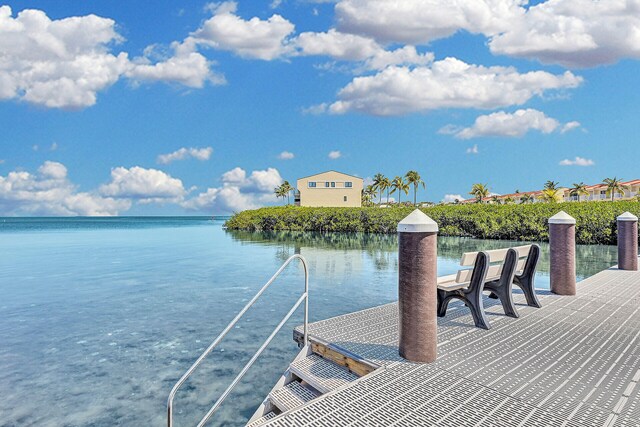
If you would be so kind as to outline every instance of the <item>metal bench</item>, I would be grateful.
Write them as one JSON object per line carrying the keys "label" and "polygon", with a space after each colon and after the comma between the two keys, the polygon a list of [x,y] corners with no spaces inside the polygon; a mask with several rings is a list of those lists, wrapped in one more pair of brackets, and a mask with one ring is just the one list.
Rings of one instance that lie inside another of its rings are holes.
{"label": "metal bench", "polygon": [[[518,314],[512,299],[512,287],[518,260],[518,252],[510,247],[491,251],[464,253],[461,259],[460,266],[467,267],[474,265],[472,269],[461,269],[457,274],[438,278],[438,314],[441,318],[446,314],[447,306],[451,299],[460,299],[469,307],[476,326],[485,329],[489,329],[489,324],[484,313],[482,294],[483,290],[488,290],[499,299],[506,315],[517,318]],[[483,264],[487,264],[484,279],[480,281],[477,274],[474,280],[474,274]]]}
{"label": "metal bench", "polygon": [[[476,326],[485,329],[489,329],[489,325],[484,313],[482,298],[482,291],[491,291],[491,297],[499,299],[506,315],[515,318],[520,317],[513,302],[512,291],[512,285],[515,284],[523,290],[528,305],[535,307],[541,307],[536,295],[534,285],[535,272],[539,258],[540,250],[538,245],[527,245],[518,247],[479,252],[464,253],[459,264],[465,268],[473,265],[473,269],[464,269],[455,274],[438,278],[438,314],[441,318],[446,314],[447,306],[451,299],[460,299],[469,307]],[[484,279],[479,280],[484,269]]]}

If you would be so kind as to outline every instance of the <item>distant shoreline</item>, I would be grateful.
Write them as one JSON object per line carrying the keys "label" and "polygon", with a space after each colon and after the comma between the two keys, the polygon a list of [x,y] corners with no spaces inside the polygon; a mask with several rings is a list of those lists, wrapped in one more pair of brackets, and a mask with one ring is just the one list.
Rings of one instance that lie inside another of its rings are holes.
{"label": "distant shoreline", "polygon": [[[613,245],[617,243],[616,217],[627,211],[640,216],[640,202],[634,201],[581,202],[496,205],[491,204],[437,205],[420,209],[438,223],[440,235],[502,240],[549,241],[547,219],[563,209],[576,219],[576,243],[581,244],[596,244]],[[396,233],[397,223],[412,211],[413,207],[316,208],[289,206],[281,206],[248,210],[234,214],[225,224],[226,228],[233,230],[260,231],[306,231],[331,232]]]}

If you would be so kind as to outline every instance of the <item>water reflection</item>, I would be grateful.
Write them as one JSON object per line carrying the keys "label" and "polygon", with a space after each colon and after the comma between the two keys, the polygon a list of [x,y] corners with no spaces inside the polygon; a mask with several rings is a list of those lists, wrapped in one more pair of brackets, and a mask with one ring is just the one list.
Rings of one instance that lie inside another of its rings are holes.
{"label": "water reflection", "polygon": [[[227,230],[228,235],[236,242],[277,246],[277,258],[283,261],[293,254],[312,255],[316,260],[324,251],[328,269],[342,268],[351,269],[358,259],[348,254],[353,251],[365,254],[377,270],[397,269],[397,260],[398,240],[396,234],[333,233],[282,231],[253,232],[234,230]],[[457,263],[463,253],[536,243],[541,246],[541,256],[538,272],[546,276],[549,271],[549,245],[545,242],[530,242],[499,240],[487,240],[468,238],[439,236],[438,241],[438,258],[449,263]],[[580,281],[617,263],[617,251],[615,246],[597,245],[578,245],[576,249],[577,276]],[[342,251],[343,261],[337,262],[336,251]]]}

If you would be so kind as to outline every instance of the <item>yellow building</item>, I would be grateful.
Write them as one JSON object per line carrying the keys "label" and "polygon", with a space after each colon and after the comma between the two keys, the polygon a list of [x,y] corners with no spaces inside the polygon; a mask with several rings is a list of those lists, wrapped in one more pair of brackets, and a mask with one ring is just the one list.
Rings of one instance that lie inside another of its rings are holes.
{"label": "yellow building", "polygon": [[[598,184],[594,185],[586,186],[586,190],[589,194],[580,196],[581,201],[588,201],[610,200],[612,199],[611,194],[607,194],[607,188],[605,184]],[[624,188],[624,195],[619,193],[614,193],[613,198],[615,200],[627,200],[635,198],[636,196],[640,194],[640,179],[623,182],[621,184]],[[572,196],[569,194],[570,190],[565,190],[565,201],[574,201],[578,200],[578,196]]]}
{"label": "yellow building", "polygon": [[334,171],[325,172],[301,178],[297,180],[297,189],[295,197],[296,205],[311,207],[360,207],[363,187],[363,179],[355,176]]}

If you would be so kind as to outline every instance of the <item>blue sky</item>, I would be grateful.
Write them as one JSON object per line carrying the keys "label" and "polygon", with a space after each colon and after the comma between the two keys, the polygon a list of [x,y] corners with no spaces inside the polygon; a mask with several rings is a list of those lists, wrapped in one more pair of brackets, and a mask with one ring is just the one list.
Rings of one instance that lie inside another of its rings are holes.
{"label": "blue sky", "polygon": [[436,202],[466,195],[474,182],[487,183],[495,194],[538,189],[546,181],[599,183],[604,177],[640,178],[638,145],[640,92],[640,10],[625,1],[558,0],[525,4],[516,0],[413,1],[397,6],[382,0],[341,0],[337,1],[287,0],[208,3],[191,1],[159,6],[157,2],[135,2],[126,7],[111,1],[21,1],[0,3],[0,22],[0,215],[110,215],[219,214],[276,203],[271,189],[280,182],[331,169],[368,178],[379,172],[391,177],[413,169],[420,172],[428,187],[419,198]]}

